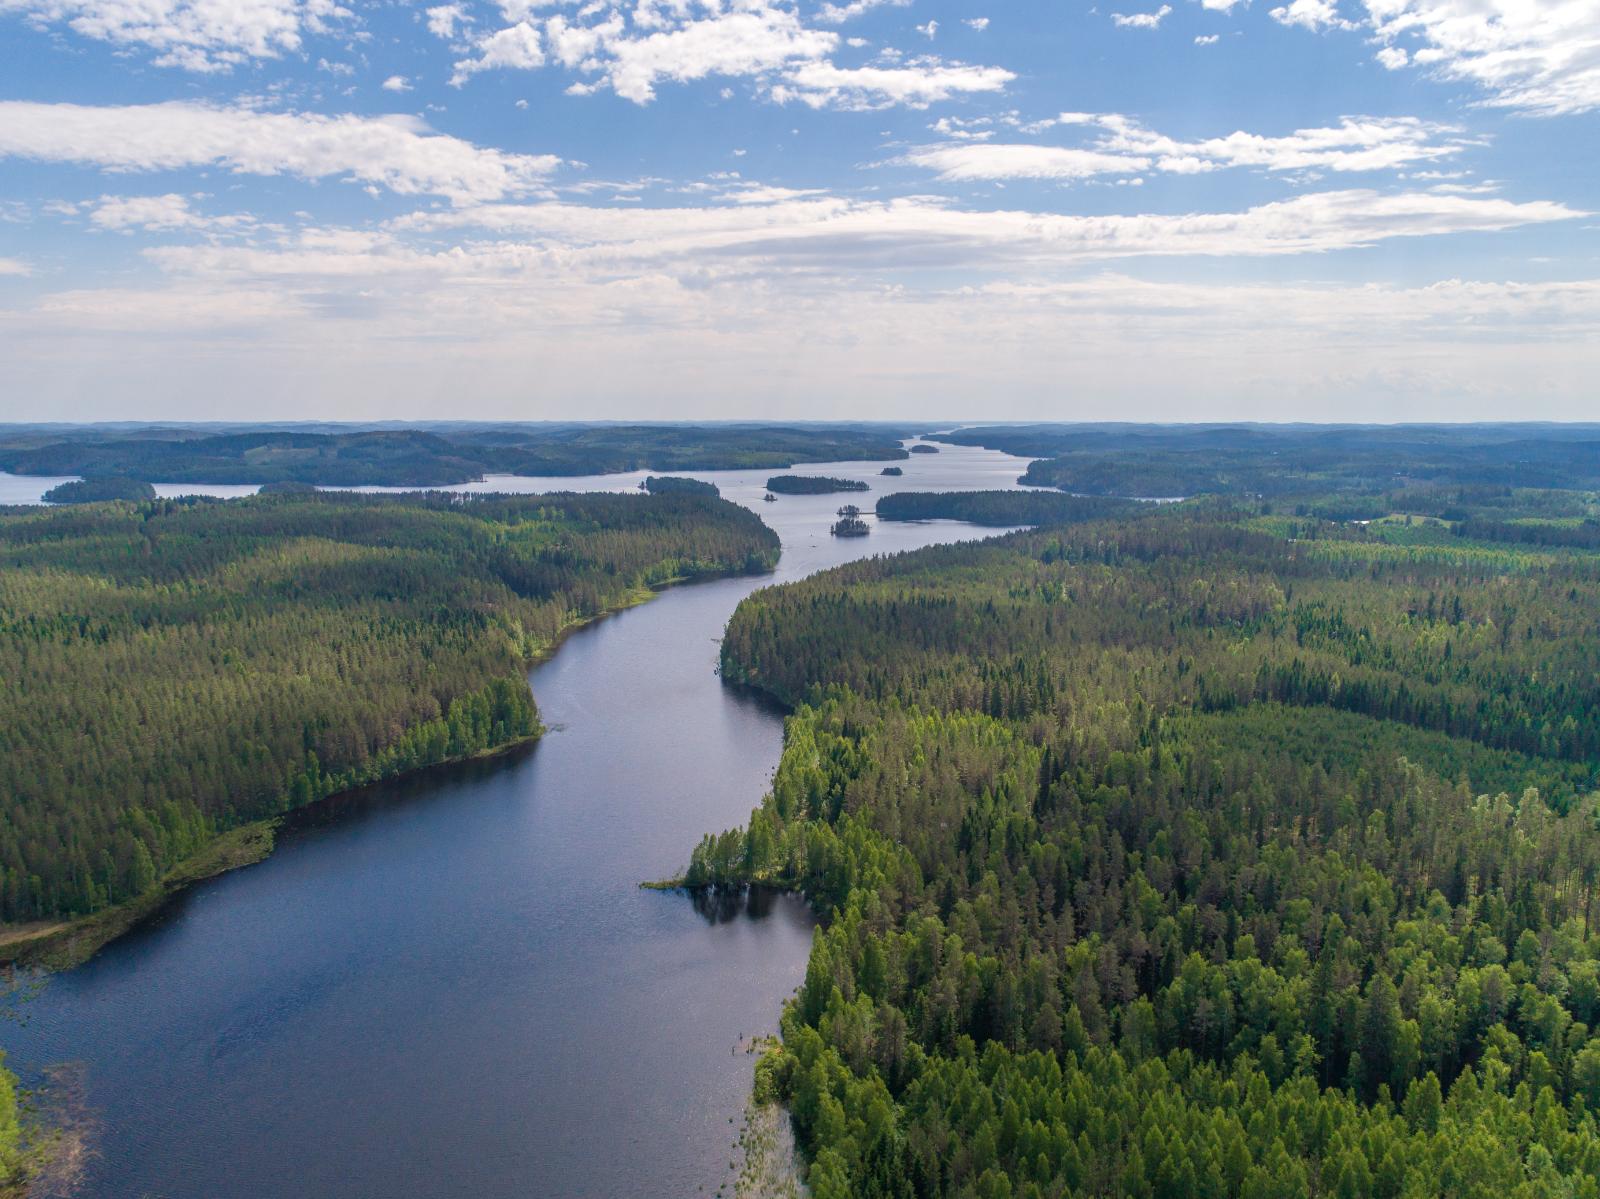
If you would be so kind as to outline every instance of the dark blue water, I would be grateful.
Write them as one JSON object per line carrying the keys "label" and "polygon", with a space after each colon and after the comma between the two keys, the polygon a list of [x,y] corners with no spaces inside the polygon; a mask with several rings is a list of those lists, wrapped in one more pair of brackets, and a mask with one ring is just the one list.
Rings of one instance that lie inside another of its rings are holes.
{"label": "dark blue water", "polygon": [[[154,921],[48,985],[26,1008],[26,1025],[0,1030],[12,1066],[27,1078],[49,1063],[76,1062],[99,1129],[84,1195],[186,1199],[691,1196],[724,1183],[750,1081],[749,1036],[774,1031],[781,1002],[802,979],[813,921],[801,902],[770,895],[728,911],[636,885],[679,872],[700,835],[743,822],[768,785],[781,748],[781,714],[716,678],[717,639],[738,601],[753,589],[865,555],[986,534],[948,522],[882,525],[864,540],[827,536],[840,496],[760,498],[765,472],[696,472],[760,512],[784,537],[778,575],[681,587],[575,634],[530,679],[551,734],[531,750],[371,788],[298,814],[267,861],[195,888]],[[872,479],[875,490],[1012,486],[1022,463],[987,451],[956,449],[907,461],[903,479],[879,479],[877,463],[804,468]],[[523,488],[629,486],[631,475],[516,483]]]}

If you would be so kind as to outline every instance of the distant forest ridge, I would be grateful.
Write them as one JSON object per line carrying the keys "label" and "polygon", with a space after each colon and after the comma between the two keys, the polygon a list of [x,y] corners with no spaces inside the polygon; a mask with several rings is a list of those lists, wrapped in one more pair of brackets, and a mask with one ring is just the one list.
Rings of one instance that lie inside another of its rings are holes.
{"label": "distant forest ridge", "polygon": [[1494,424],[1448,426],[1088,425],[1041,425],[975,426],[937,435],[941,441],[987,448],[1035,459],[1020,481],[1080,494],[1170,499],[1209,494],[1279,496],[1312,492],[1381,492],[1414,485],[1587,489],[1600,487],[1600,425]]}
{"label": "distant forest ridge", "polygon": [[915,430],[870,425],[459,425],[395,428],[253,426],[222,429],[194,426],[0,426],[0,470],[22,475],[118,476],[152,482],[230,484],[293,482],[328,485],[446,486],[497,474],[566,476],[634,471],[786,468],[800,462],[899,460],[908,457],[899,441]]}

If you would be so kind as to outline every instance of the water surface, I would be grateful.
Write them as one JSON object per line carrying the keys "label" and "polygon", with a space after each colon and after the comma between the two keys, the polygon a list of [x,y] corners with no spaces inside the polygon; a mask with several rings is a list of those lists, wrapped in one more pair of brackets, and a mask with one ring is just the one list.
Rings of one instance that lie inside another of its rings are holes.
{"label": "water surface", "polygon": [[[716,678],[717,640],[738,601],[756,587],[801,576],[856,556],[991,534],[952,522],[881,524],[865,539],[833,539],[826,531],[842,501],[869,507],[881,491],[1013,487],[1024,462],[988,451],[952,447],[902,462],[903,478],[881,478],[881,462],[795,468],[871,480],[868,495],[761,498],[767,472],[691,472],[759,511],[783,536],[778,573],[685,586],[578,632],[530,676],[544,718],[556,729],[532,750],[383,784],[297,814],[268,861],[194,888],[156,920],[47,986],[20,1029],[0,1030],[12,1067],[29,1077],[47,1063],[79,1062],[87,1101],[101,1123],[85,1195],[190,1199],[640,1197],[709,1194],[725,1181],[750,1078],[749,1036],[774,1031],[781,1001],[802,980],[813,920],[801,902],[781,896],[726,910],[636,884],[679,872],[700,835],[742,823],[767,787],[781,748],[781,713]],[[460,490],[628,489],[644,475],[490,481]]]}

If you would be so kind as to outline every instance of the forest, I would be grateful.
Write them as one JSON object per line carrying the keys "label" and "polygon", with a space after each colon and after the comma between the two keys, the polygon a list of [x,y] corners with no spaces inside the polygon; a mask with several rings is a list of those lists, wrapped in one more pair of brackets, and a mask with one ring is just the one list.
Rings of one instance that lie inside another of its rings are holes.
{"label": "forest", "polygon": [[902,492],[879,497],[875,508],[876,514],[882,520],[914,520],[947,519],[995,527],[1067,523],[1122,514],[1132,515],[1141,509],[1139,502],[1108,497],[1070,495],[1045,491],[968,491],[938,493]]}
{"label": "forest", "polygon": [[976,426],[938,435],[942,441],[988,448],[1039,459],[1028,467],[1022,482],[1082,494],[1167,498],[1212,494],[1280,496],[1313,492],[1375,493],[1406,486],[1592,489],[1600,487],[1600,425],[1489,425],[1373,427],[1233,425],[1099,425]]}
{"label": "forest", "polygon": [[7,923],[78,916],[140,895],[226,830],[274,816],[339,791],[423,766],[501,748],[537,736],[541,726],[523,671],[566,630],[678,579],[769,570],[777,559],[778,538],[747,510],[716,498],[693,495],[394,496],[317,492],[225,501],[197,499],[0,510],[0,791],[7,799],[0,831],[0,914]]}
{"label": "forest", "polygon": [[[814,1198],[1303,1197],[1600,1196],[1600,558],[1587,551],[1593,494],[1419,491],[1435,511],[1327,518],[1351,497],[1310,495],[1295,502],[1216,500],[1167,505],[861,562],[750,595],[733,616],[722,649],[724,677],[765,690],[792,709],[773,787],[744,827],[705,837],[684,879],[693,888],[800,888],[823,915],[801,989],[783,1011],[781,1043],[757,1065],[758,1093],[789,1108]],[[1354,507],[1380,510],[1392,496],[1366,492]]]}
{"label": "forest", "polygon": [[806,495],[829,494],[843,492],[863,492],[870,489],[868,484],[864,481],[824,476],[806,476],[789,474],[770,477],[766,482],[767,491],[777,494]]}
{"label": "forest", "polygon": [[716,485],[705,481],[684,477],[651,475],[642,482],[642,489],[652,494],[694,494],[717,497],[721,493]]}
{"label": "forest", "polygon": [[44,492],[41,498],[47,504],[66,504],[99,502],[109,500],[126,500],[130,501],[155,500],[156,492],[151,484],[127,478],[102,476],[66,482]]}
{"label": "forest", "polygon": [[0,426],[0,470],[23,475],[92,475],[125,477],[152,482],[247,484],[287,481],[329,485],[442,486],[476,480],[487,474],[563,476],[650,470],[783,468],[802,462],[905,459],[895,427],[856,425],[571,425],[443,423],[412,427],[282,426],[216,428],[212,426]]}

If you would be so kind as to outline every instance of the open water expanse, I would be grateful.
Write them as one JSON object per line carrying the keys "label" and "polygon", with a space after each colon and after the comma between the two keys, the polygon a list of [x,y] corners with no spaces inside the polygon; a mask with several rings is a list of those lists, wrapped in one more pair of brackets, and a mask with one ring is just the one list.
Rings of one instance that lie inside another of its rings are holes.
{"label": "open water expanse", "polygon": [[[784,540],[777,574],[683,586],[578,632],[529,677],[550,734],[531,750],[383,784],[296,814],[269,860],[194,888],[154,920],[22,1004],[23,1025],[0,1027],[10,1066],[30,1082],[47,1066],[69,1063],[97,1127],[84,1195],[184,1199],[662,1197],[708,1195],[726,1180],[750,1080],[749,1037],[774,1031],[781,1003],[802,980],[813,920],[800,900],[768,896],[729,912],[636,884],[680,872],[699,836],[743,822],[766,788],[781,751],[782,712],[716,677],[717,640],[739,600],[751,591],[863,556],[993,534],[953,522],[875,524],[869,538],[833,539],[827,531],[841,502],[870,506],[883,491],[1012,488],[1026,461],[983,450],[952,446],[902,461],[903,478],[881,478],[882,463],[805,464],[793,472],[867,478],[870,494],[760,500],[769,471],[689,472],[760,512]],[[644,472],[583,478],[494,478],[456,491],[629,490]],[[0,502],[31,502],[56,481],[2,477]],[[161,487],[163,494],[251,489]]]}

